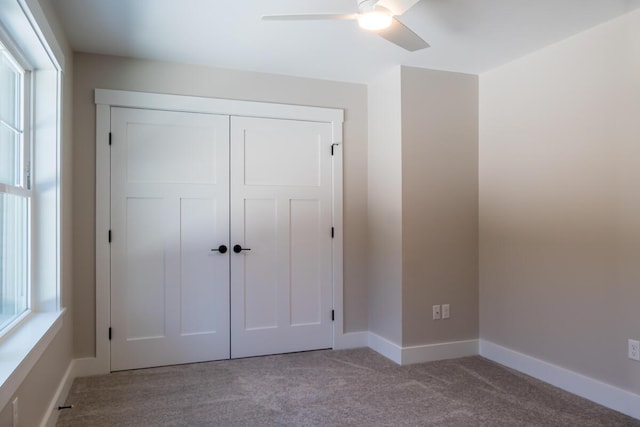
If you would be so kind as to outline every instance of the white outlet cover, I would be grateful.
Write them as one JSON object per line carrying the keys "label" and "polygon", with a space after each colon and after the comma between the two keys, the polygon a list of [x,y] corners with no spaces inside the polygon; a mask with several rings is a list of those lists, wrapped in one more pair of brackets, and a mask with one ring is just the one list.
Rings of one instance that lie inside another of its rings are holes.
{"label": "white outlet cover", "polygon": [[441,306],[439,305],[433,305],[432,308],[433,320],[439,320],[441,317]]}
{"label": "white outlet cover", "polygon": [[629,339],[628,342],[628,355],[629,359],[640,361],[640,341],[636,340]]}
{"label": "white outlet cover", "polygon": [[448,304],[443,304],[442,307],[442,319],[448,319],[450,316],[450,305]]}

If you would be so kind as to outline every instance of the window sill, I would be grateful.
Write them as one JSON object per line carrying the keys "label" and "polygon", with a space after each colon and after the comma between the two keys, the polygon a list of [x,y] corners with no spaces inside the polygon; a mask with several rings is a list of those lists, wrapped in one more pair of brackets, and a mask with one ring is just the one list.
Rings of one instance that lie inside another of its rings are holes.
{"label": "window sill", "polygon": [[16,326],[15,330],[3,337],[0,343],[0,408],[4,408],[16,391],[62,327],[63,316],[66,309],[55,312],[30,314],[20,325]]}

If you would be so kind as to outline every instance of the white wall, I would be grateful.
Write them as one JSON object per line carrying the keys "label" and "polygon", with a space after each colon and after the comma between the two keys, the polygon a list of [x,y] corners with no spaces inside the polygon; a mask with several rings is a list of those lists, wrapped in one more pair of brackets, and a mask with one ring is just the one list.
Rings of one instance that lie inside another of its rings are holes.
{"label": "white wall", "polygon": [[627,359],[627,338],[640,339],[640,30],[640,12],[634,12],[480,76],[480,332],[481,338],[635,393],[640,394],[640,363]]}
{"label": "white wall", "polygon": [[369,84],[368,95],[369,127],[368,162],[368,261],[369,305],[369,330],[374,333],[398,345],[402,345],[402,165],[401,74],[401,67],[396,67]]}
{"label": "white wall", "polygon": [[75,76],[74,83],[74,251],[74,328],[75,357],[92,357],[95,353],[95,112],[93,90],[97,88],[187,95],[340,108],[345,110],[344,137],[344,307],[345,332],[367,330],[366,237],[367,195],[367,87],[362,85],[273,75],[107,56],[76,53],[74,57]]}

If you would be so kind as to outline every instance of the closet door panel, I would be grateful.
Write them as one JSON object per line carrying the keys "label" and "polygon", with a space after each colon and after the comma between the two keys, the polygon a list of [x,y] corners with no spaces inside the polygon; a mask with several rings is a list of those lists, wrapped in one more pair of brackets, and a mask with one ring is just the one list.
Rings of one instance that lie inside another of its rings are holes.
{"label": "closet door panel", "polygon": [[332,297],[331,240],[332,207],[331,142],[331,125],[327,123],[269,119],[231,117],[231,245],[241,245],[243,250],[231,255],[231,357],[240,357],[327,348],[332,346],[331,301]]}
{"label": "closet door panel", "polygon": [[229,252],[223,254],[212,250],[229,243],[229,116],[134,109],[112,108],[111,123],[112,140],[111,151],[111,320],[111,369],[120,370],[229,358]]}

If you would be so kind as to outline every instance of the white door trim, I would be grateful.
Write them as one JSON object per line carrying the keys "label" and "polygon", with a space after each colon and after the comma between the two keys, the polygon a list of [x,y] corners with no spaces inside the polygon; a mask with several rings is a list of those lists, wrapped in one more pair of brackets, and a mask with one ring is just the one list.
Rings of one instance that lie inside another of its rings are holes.
{"label": "white door trim", "polygon": [[[342,125],[344,118],[344,111],[339,109],[247,101],[176,95],[121,91],[115,90],[95,89],[95,103],[99,105],[187,112],[218,114],[224,115],[266,118],[298,120],[322,122],[328,122]],[[335,143],[342,143],[342,133],[334,133]]]}
{"label": "white door trim", "polygon": [[337,109],[198,97],[112,90],[95,89],[96,117],[96,338],[96,359],[83,359],[83,372],[87,375],[111,372],[110,353],[110,344],[108,334],[110,323],[110,248],[108,240],[108,232],[110,228],[110,160],[109,137],[111,117],[111,107],[123,107],[188,112],[219,114],[234,116],[288,119],[332,123],[332,143],[338,145],[334,146],[333,167],[333,220],[335,235],[332,243],[333,285],[333,308],[335,312],[335,320],[333,326],[333,349],[340,349],[349,342],[344,333],[343,296],[343,213],[342,208],[343,186],[343,150],[341,149],[344,117],[344,110]]}

